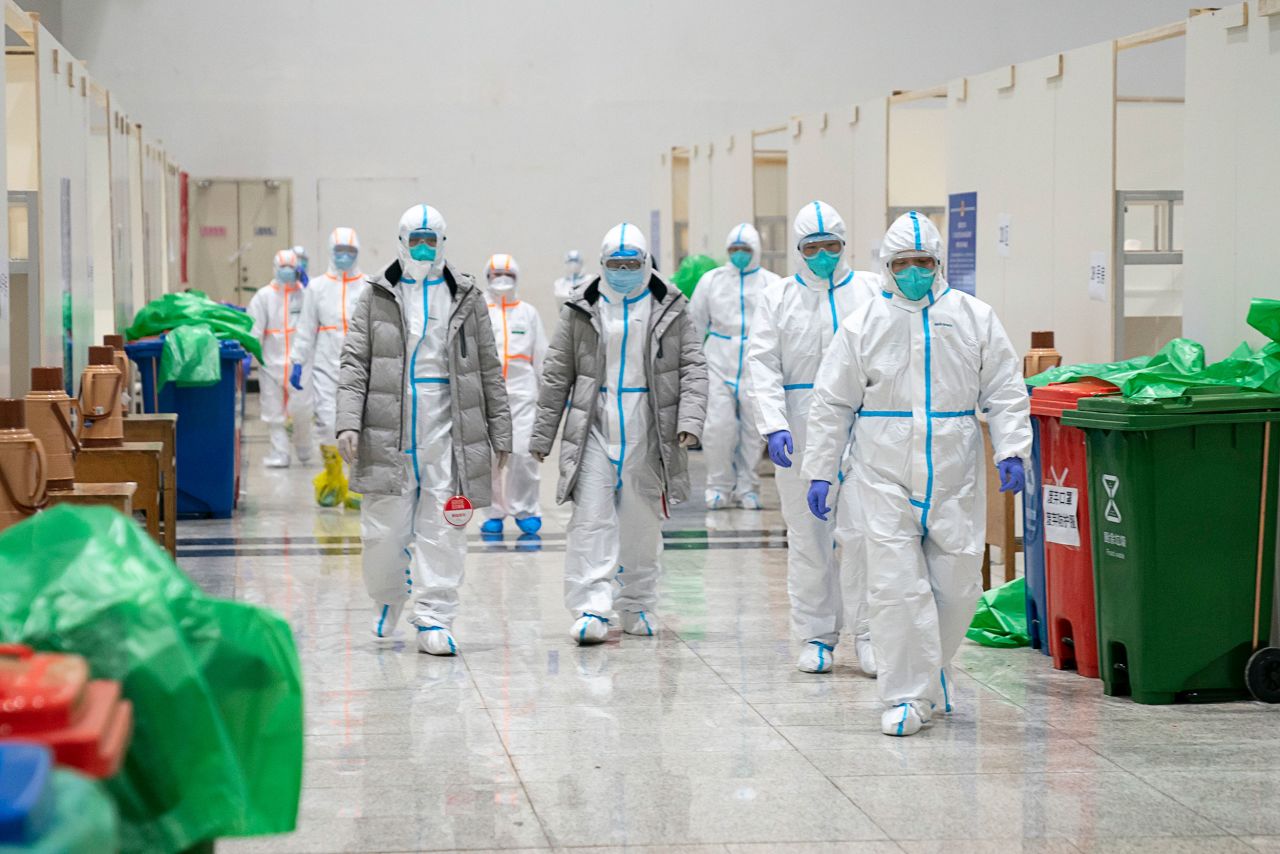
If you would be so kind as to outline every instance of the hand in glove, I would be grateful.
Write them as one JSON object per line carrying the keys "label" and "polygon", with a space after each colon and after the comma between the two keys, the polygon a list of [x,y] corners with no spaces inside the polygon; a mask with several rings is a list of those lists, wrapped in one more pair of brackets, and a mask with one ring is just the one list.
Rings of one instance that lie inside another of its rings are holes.
{"label": "hand in glove", "polygon": [[680,447],[686,449],[698,444],[698,437],[686,432],[680,432],[678,435],[678,442]]}
{"label": "hand in glove", "polygon": [[767,435],[768,455],[777,466],[784,468],[790,468],[792,463],[788,455],[794,453],[794,448],[792,436],[788,430],[779,430]]}
{"label": "hand in glove", "polygon": [[831,486],[830,482],[819,480],[813,480],[810,485],[807,497],[809,509],[814,516],[823,521],[827,521],[831,509],[827,504],[828,494]]}
{"label": "hand in glove", "polygon": [[357,457],[358,440],[359,434],[353,430],[346,430],[338,436],[338,447],[340,455],[348,465],[355,465]]}
{"label": "hand in glove", "polygon": [[303,365],[294,363],[292,366],[289,381],[290,384],[295,390],[302,391],[303,387],[301,380],[303,371]]}
{"label": "hand in glove", "polygon": [[1025,472],[1023,463],[1020,458],[1014,457],[999,461],[998,468],[1001,484],[1000,493],[1010,492],[1019,493],[1025,489]]}

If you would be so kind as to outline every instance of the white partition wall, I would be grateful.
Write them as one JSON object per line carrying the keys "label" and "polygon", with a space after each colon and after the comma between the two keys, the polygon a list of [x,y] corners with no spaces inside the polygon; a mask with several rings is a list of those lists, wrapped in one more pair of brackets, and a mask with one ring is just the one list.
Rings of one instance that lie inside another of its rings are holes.
{"label": "white partition wall", "polygon": [[712,155],[714,143],[701,142],[692,146],[690,150],[688,173],[688,235],[687,254],[709,254],[709,247],[713,245],[711,235],[715,217],[712,184]]}
{"label": "white partition wall", "polygon": [[725,238],[735,224],[753,221],[754,194],[752,134],[746,132],[716,139],[709,149],[712,206],[705,253],[719,259],[726,259]]}
{"label": "white partition wall", "polygon": [[1205,344],[1210,359],[1222,358],[1243,339],[1259,345],[1264,339],[1248,328],[1245,320],[1252,297],[1280,298],[1280,252],[1275,211],[1280,195],[1280,22],[1280,3],[1255,1],[1192,17],[1187,26],[1186,157],[1184,272],[1185,334]]}
{"label": "white partition wall", "polygon": [[108,104],[111,114],[111,126],[109,150],[110,166],[111,228],[115,323],[118,329],[128,328],[141,304],[135,297],[133,251],[131,167],[130,152],[131,125],[114,96],[108,95]]}
{"label": "white partition wall", "polygon": [[164,152],[143,130],[141,134],[142,154],[142,212],[145,297],[148,302],[162,296],[165,291],[164,235]]}
{"label": "white partition wall", "polygon": [[901,102],[891,98],[888,119],[888,145],[887,184],[888,206],[891,211],[908,209],[929,210],[939,220],[946,205],[947,134],[947,101],[945,97],[930,96]]}
{"label": "white partition wall", "polygon": [[976,295],[995,308],[1017,347],[1026,348],[1031,330],[1055,330],[1058,348],[1068,361],[1108,361],[1112,355],[1112,318],[1108,280],[1090,284],[1094,266],[1108,267],[1113,254],[1115,46],[1108,42],[952,82],[947,113],[947,185],[949,194],[976,192]]}
{"label": "white partition wall", "polygon": [[673,192],[673,153],[669,150],[659,154],[653,174],[651,195],[652,201],[649,226],[651,246],[654,257],[662,271],[671,271],[673,263],[673,233],[674,215]]}
{"label": "white partition wall", "polygon": [[94,295],[94,341],[101,340],[101,335],[117,332],[116,316],[114,292],[114,267],[112,255],[112,220],[110,154],[111,116],[107,93],[102,89],[90,88],[90,136],[88,169],[89,189],[89,224],[91,239],[91,277]]}

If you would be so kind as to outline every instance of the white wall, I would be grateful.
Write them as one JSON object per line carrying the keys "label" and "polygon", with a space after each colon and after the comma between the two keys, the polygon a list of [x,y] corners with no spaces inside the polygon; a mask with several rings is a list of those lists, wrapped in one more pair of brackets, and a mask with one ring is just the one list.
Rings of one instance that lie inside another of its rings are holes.
{"label": "white wall", "polygon": [[[108,88],[119,93],[194,176],[279,176],[294,178],[296,239],[316,247],[335,223],[317,221],[318,179],[420,176],[450,223],[449,252],[462,269],[475,271],[494,250],[516,254],[530,284],[546,291],[570,245],[592,257],[606,228],[624,217],[645,224],[652,207],[652,159],[665,148],[785,121],[788,116],[879,97],[895,88],[919,88],[1008,63],[1162,24],[1186,14],[1186,0],[1026,0],[1019,2],[820,3],[803,8],[767,0],[655,0],[644,3],[404,0],[362,4],[325,0],[300,3],[64,0],[63,40]],[[414,198],[387,198],[385,223],[389,230]]]}
{"label": "white wall", "polygon": [[[1242,17],[1240,5],[1190,19],[1187,38],[1185,242],[1184,247],[1184,331],[1204,344],[1209,358],[1223,358],[1243,339],[1259,344],[1263,337],[1249,329],[1244,321],[1252,297],[1280,298],[1280,252],[1275,213],[1280,194],[1280,170],[1277,158],[1280,132],[1280,14],[1262,17],[1256,0]],[[1247,26],[1234,26],[1247,18]]]}

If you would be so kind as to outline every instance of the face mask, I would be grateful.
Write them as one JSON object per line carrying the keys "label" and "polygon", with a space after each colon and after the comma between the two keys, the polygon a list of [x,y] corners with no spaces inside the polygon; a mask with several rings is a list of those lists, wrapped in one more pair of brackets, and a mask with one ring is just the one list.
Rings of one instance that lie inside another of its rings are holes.
{"label": "face mask", "polygon": [[604,278],[608,286],[619,295],[625,296],[635,290],[644,283],[645,269],[633,270],[610,270],[606,267],[604,271]]}
{"label": "face mask", "polygon": [[582,263],[579,261],[572,261],[567,263],[567,268],[571,276],[575,276],[581,272],[582,268]]}
{"label": "face mask", "polygon": [[936,270],[929,270],[913,265],[900,272],[893,274],[898,288],[905,297],[913,301],[918,301],[931,291],[936,275]]}
{"label": "face mask", "polygon": [[426,262],[435,261],[437,254],[437,249],[424,243],[420,243],[410,248],[410,255],[413,260],[421,262]]}
{"label": "face mask", "polygon": [[729,257],[731,262],[737,269],[746,271],[752,260],[752,253],[747,251],[738,251],[730,253]]}
{"label": "face mask", "polygon": [[495,276],[490,282],[490,289],[494,294],[502,296],[508,295],[514,291],[516,286],[516,281],[514,277],[508,276]]}
{"label": "face mask", "polygon": [[305,272],[308,268],[308,260],[304,257],[300,257],[298,267],[299,270]]}
{"label": "face mask", "polygon": [[806,264],[815,276],[825,279],[831,277],[839,263],[840,259],[839,253],[832,253],[822,249],[815,257],[804,260]]}
{"label": "face mask", "polygon": [[336,252],[333,257],[333,266],[339,271],[345,272],[351,269],[356,259],[356,254],[349,252]]}
{"label": "face mask", "polygon": [[277,271],[276,276],[277,281],[286,285],[295,283],[297,280],[297,273],[295,269],[291,268],[282,268]]}

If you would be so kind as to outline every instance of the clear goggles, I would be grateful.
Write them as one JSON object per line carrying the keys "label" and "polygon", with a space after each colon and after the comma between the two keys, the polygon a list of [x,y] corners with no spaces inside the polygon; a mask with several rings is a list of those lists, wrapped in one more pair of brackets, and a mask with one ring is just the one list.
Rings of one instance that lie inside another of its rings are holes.
{"label": "clear goggles", "polygon": [[804,238],[799,245],[799,250],[803,258],[813,258],[823,251],[835,255],[841,254],[845,246],[845,241],[837,236],[826,234],[819,234]]}
{"label": "clear goggles", "polygon": [[922,268],[926,270],[936,270],[939,265],[938,259],[933,255],[927,252],[915,250],[909,250],[893,254],[888,261],[889,269],[893,272],[899,272],[913,266]]}
{"label": "clear goggles", "polygon": [[[605,259],[602,265],[607,269],[613,271],[638,271],[644,266],[644,256],[634,250],[619,250],[621,251]],[[628,254],[620,254],[624,252]]]}
{"label": "clear goggles", "polygon": [[411,249],[416,246],[423,245],[433,248],[437,247],[439,240],[438,233],[428,230],[416,230],[411,232],[408,238],[408,245]]}

